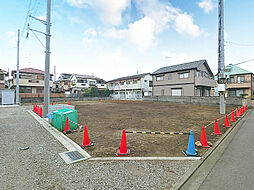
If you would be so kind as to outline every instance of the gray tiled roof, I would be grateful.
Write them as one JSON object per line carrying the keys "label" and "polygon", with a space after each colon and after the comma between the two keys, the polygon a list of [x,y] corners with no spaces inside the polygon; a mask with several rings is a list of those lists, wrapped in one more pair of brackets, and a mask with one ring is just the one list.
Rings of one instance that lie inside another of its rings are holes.
{"label": "gray tiled roof", "polygon": [[135,79],[140,78],[146,75],[151,74],[149,73],[144,73],[142,74],[134,75],[123,77],[122,77],[108,81],[107,82],[121,81],[124,80]]}
{"label": "gray tiled roof", "polygon": [[178,71],[180,71],[192,69],[199,69],[199,67],[203,64],[205,64],[207,67],[209,71],[213,75],[205,59],[203,60],[195,61],[191,62],[187,62],[187,63],[180,64],[164,67],[161,68],[152,73],[152,75],[166,73]]}

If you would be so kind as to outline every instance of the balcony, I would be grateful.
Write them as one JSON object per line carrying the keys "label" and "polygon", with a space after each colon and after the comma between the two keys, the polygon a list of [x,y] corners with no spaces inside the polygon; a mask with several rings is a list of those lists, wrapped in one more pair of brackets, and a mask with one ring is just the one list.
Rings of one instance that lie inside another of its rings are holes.
{"label": "balcony", "polygon": [[227,86],[228,90],[230,88],[251,88],[251,81],[249,80],[235,81],[236,80],[232,81],[228,80],[230,81],[227,81]]}
{"label": "balcony", "polygon": [[198,76],[200,77],[196,77],[195,80],[195,86],[200,86],[215,87],[216,85],[216,81],[213,79],[211,79],[206,77]]}

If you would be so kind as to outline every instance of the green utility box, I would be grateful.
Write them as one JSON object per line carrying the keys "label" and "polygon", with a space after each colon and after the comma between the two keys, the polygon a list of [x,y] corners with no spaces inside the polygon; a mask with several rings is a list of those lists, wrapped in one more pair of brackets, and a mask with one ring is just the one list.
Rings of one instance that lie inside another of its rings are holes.
{"label": "green utility box", "polygon": [[[63,131],[65,127],[66,119],[68,116],[70,130],[73,130],[77,128],[77,125],[73,123],[73,122],[77,123],[77,110],[70,109],[64,108],[66,109],[62,109],[55,111],[52,112],[53,114],[52,122],[51,123],[55,128],[62,132]],[[71,120],[72,122],[70,122]]]}

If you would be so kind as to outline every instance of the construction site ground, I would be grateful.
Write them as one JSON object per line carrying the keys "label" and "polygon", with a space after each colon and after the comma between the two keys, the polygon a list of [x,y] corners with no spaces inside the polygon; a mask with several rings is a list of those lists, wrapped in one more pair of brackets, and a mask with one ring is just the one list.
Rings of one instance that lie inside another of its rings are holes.
{"label": "construction site ground", "polygon": [[[101,103],[97,102],[72,102],[78,112],[78,124],[87,125],[90,139],[94,144],[94,146],[85,150],[93,157],[114,157],[120,144],[122,132],[123,128],[129,131],[177,132],[189,132],[193,129],[195,141],[199,141],[200,139],[202,125],[206,125],[214,121],[214,119],[223,117],[224,115],[219,114],[219,105],[204,105],[182,104],[178,104],[166,102],[138,101],[118,101],[108,100]],[[184,156],[181,150],[186,150],[188,142],[188,135],[162,135],[140,134],[127,134],[127,139],[128,147],[131,151],[131,157],[180,157]],[[82,144],[83,132],[78,130],[77,131],[67,135],[70,138],[78,144]],[[212,135],[213,130],[213,125],[211,125],[206,128],[207,139],[213,144],[221,137]],[[218,121],[221,132],[224,134],[227,129],[222,127],[224,119]],[[236,107],[230,106],[226,106],[227,113],[231,113]],[[201,157],[206,151],[205,149],[197,148],[198,153]]]}

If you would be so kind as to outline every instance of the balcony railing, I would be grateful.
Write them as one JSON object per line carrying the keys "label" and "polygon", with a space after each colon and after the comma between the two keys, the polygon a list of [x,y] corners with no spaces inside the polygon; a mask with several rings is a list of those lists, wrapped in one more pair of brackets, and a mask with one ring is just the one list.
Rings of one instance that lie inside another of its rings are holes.
{"label": "balcony railing", "polygon": [[251,83],[251,81],[249,80],[236,81],[232,81],[228,80],[227,83],[230,84],[240,84],[247,83]]}

